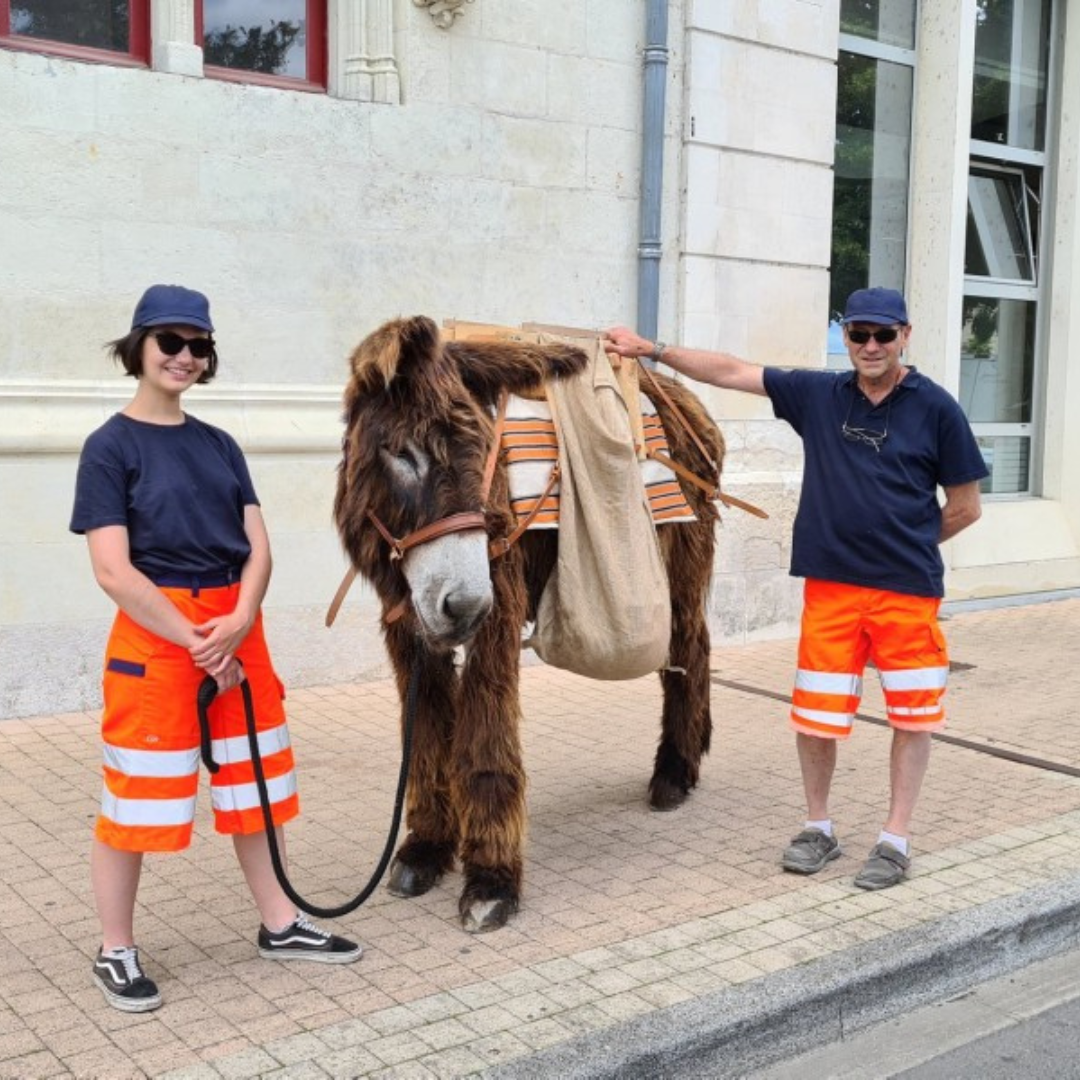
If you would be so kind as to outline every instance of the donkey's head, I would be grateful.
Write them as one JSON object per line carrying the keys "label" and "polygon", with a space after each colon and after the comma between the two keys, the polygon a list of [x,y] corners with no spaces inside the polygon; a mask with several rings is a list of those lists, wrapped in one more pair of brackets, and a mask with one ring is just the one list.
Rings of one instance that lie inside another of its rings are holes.
{"label": "donkey's head", "polygon": [[[572,373],[585,364],[582,352],[567,346],[542,346],[508,342],[475,343],[443,342],[433,321],[423,316],[388,322],[362,341],[350,358],[351,376],[345,395],[345,432],[334,513],[341,540],[355,567],[372,582],[388,609],[408,599],[420,630],[432,647],[451,648],[470,639],[490,609],[493,597],[488,556],[488,538],[505,535],[511,526],[504,478],[499,475],[485,492],[485,470],[494,440],[493,408],[503,388],[512,392],[534,387],[547,378]],[[384,533],[399,541],[412,537],[399,557]],[[413,542],[416,533],[434,525],[435,538]],[[449,518],[466,527],[443,532],[439,525]]]}

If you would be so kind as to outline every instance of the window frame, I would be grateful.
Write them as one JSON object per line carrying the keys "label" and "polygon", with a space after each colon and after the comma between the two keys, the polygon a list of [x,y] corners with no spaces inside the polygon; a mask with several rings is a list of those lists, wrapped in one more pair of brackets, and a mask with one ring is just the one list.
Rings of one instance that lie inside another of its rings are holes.
{"label": "window frame", "polygon": [[11,33],[11,16],[12,0],[0,0],[0,48],[51,55],[71,59],[122,66],[149,67],[151,53],[150,0],[128,0],[129,24],[129,47],[126,52],[78,45],[18,34]]}
{"label": "window frame", "polygon": [[[204,63],[204,73],[206,77],[226,81],[317,93],[327,93],[328,54],[329,48],[327,28],[329,0],[305,0],[307,33],[306,38],[306,63],[307,77],[303,79],[225,67]],[[204,36],[204,0],[194,0],[195,45],[202,49]]]}
{"label": "window frame", "polygon": [[[962,274],[962,295],[988,299],[1032,301],[1036,305],[1031,394],[1031,419],[1027,422],[990,422],[968,421],[977,439],[1018,438],[1028,439],[1028,471],[1026,488],[1014,491],[992,491],[993,475],[983,485],[982,497],[990,502],[1042,497],[1045,462],[1047,357],[1046,342],[1050,313],[1048,276],[1053,229],[1051,216],[1054,198],[1057,129],[1051,118],[1059,115],[1061,4],[1050,3],[1047,29],[1045,126],[1042,151],[969,137],[968,160],[968,178],[974,168],[985,171],[1020,172],[1026,184],[1025,169],[1040,170],[1039,198],[1043,208],[1034,252],[1034,282]],[[1030,205],[1025,191],[1025,208]]]}
{"label": "window frame", "polygon": [[[844,32],[838,35],[837,65],[843,52],[865,59],[891,64],[910,69],[912,73],[912,97],[909,107],[908,125],[907,196],[905,207],[904,250],[903,290],[908,279],[912,255],[910,245],[912,221],[912,179],[914,167],[914,112],[915,72],[917,64],[920,23],[916,18],[914,46],[910,48]],[[839,323],[833,320],[836,314],[830,305],[828,314],[830,322],[825,352],[825,367],[830,370],[850,370],[850,362],[841,341]],[[832,276],[836,268],[830,264],[830,297],[832,292]],[[835,203],[829,210],[835,220]],[[830,241],[831,246],[836,235],[831,230]],[[829,229],[835,230],[834,219]],[[834,152],[833,166],[835,170],[836,160]]]}

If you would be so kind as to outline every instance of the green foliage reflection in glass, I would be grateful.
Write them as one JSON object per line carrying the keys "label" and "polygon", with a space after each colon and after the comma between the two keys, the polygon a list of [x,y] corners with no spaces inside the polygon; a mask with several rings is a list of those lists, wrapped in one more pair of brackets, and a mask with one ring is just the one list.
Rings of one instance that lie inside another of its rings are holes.
{"label": "green foliage reflection in glass", "polygon": [[15,34],[60,43],[127,53],[129,50],[129,0],[18,0],[11,5],[11,32]]}
{"label": "green foliage reflection in glass", "polygon": [[976,0],[975,68],[973,82],[971,135],[974,139],[1042,151],[1045,143],[1047,66],[1049,48],[1050,0]]}
{"label": "green foliage reflection in glass", "polygon": [[908,49],[914,48],[916,4],[915,0],[876,0],[841,0],[840,21],[841,32]]}
{"label": "green foliage reflection in glass", "polygon": [[203,43],[204,59],[207,64],[268,74],[283,75],[290,59],[288,54],[301,30],[300,24],[284,20],[269,23],[266,28],[225,25],[221,28],[206,31]]}

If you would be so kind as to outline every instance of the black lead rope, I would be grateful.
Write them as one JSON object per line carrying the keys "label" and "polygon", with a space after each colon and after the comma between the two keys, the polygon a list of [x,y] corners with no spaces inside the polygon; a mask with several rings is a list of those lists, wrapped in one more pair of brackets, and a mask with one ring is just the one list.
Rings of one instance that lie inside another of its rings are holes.
{"label": "black lead rope", "polygon": [[[420,675],[419,664],[414,662],[409,678],[402,738],[402,757],[391,826],[379,863],[368,882],[356,897],[344,904],[332,907],[319,907],[306,900],[296,892],[288,878],[280,854],[258,740],[251,689],[246,679],[240,684],[244,705],[248,740],[273,869],[278,881],[287,897],[303,911],[318,918],[338,918],[354,911],[365,902],[378,885],[391,859],[402,816],[411,754],[411,747]],[[208,675],[200,685],[197,700],[202,760],[210,773],[217,773],[220,767],[213,757],[207,709],[218,693],[217,682]]]}

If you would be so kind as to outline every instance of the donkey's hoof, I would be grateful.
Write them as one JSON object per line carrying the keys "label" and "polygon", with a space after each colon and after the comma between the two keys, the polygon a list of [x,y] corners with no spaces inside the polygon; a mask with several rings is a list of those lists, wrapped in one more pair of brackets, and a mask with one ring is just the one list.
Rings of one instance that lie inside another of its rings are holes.
{"label": "donkey's hoof", "polygon": [[396,858],[391,865],[388,890],[394,896],[408,898],[419,896],[427,892],[438,883],[441,874],[436,868],[429,865],[414,867]]}
{"label": "donkey's hoof", "polygon": [[656,811],[669,811],[680,807],[685,801],[689,792],[681,786],[661,777],[654,777],[650,787],[650,807]]}
{"label": "donkey's hoof", "polygon": [[462,927],[469,933],[483,933],[503,928],[518,906],[513,901],[503,898],[486,900],[473,900],[461,914]]}

